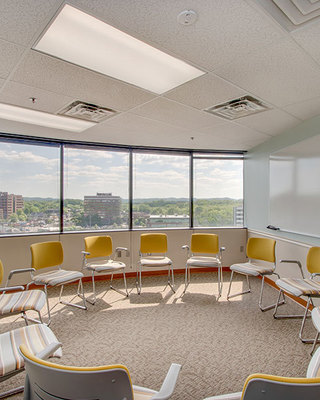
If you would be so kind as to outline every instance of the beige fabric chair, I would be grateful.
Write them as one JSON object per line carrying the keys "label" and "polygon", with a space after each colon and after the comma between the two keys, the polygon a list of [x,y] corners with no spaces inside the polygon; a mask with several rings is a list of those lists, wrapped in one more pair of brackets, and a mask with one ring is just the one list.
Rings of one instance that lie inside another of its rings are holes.
{"label": "beige fabric chair", "polygon": [[177,364],[172,364],[162,385],[160,391],[157,391],[138,386],[132,385],[131,379],[128,369],[122,365],[110,365],[95,367],[83,367],[65,366],[44,361],[34,356],[24,346],[20,346],[20,350],[25,362],[26,374],[26,378],[24,400],[59,400],[63,399],[74,400],[82,399],[91,400],[99,399],[104,400],[167,400],[172,396],[177,381],[181,366]]}
{"label": "beige fabric chair", "polygon": [[[49,327],[43,324],[35,324],[0,334],[0,383],[23,371],[24,369],[24,359],[19,353],[19,346],[23,343],[29,351],[35,354],[40,358],[55,357],[61,357],[62,353],[61,349],[61,345]],[[0,394],[0,399],[23,391],[24,387],[22,386]]]}
{"label": "beige fabric chair", "polygon": [[[249,293],[251,292],[249,277],[256,277],[260,276],[262,278],[259,302],[259,307],[263,312],[274,308],[277,304],[272,304],[267,306],[263,306],[263,296],[265,276],[269,276],[274,274],[279,277],[275,270],[276,268],[276,260],[275,251],[276,241],[268,238],[249,238],[247,244],[247,255],[249,262],[230,265],[231,275],[227,299],[237,296]],[[247,286],[247,290],[231,295],[230,294],[234,272],[246,276]],[[284,304],[284,300],[278,303],[280,304]]]}
{"label": "beige fabric chair", "polygon": [[191,268],[207,267],[219,270],[218,271],[218,298],[221,296],[223,283],[222,264],[222,252],[226,249],[223,247],[219,247],[219,240],[218,235],[214,234],[206,234],[196,233],[191,235],[191,248],[187,245],[182,246],[182,248],[188,250],[188,258],[186,263],[185,272],[185,286],[183,294],[186,292],[187,288],[190,283],[191,272],[190,271]]}
{"label": "beige fabric chair", "polygon": [[[308,252],[307,256],[306,265],[308,272],[311,274],[310,278],[305,278],[301,263],[295,260],[281,260],[281,262],[291,263],[298,265],[301,274],[301,278],[281,278],[276,281],[277,286],[280,288],[278,300],[273,316],[277,319],[296,318],[302,318],[302,321],[299,333],[300,340],[305,343],[314,343],[314,339],[310,339],[303,337],[303,332],[305,325],[306,319],[310,310],[310,306],[313,306],[313,298],[320,298],[320,282],[317,282],[314,278],[320,275],[320,247],[311,247]],[[307,297],[307,302],[304,314],[298,315],[281,315],[277,314],[278,306],[280,303],[281,296],[284,296],[284,293],[288,293],[297,297]]]}
{"label": "beige fabric chair", "polygon": [[[11,270],[8,277],[5,287],[0,287],[0,318],[16,314],[22,314],[22,316],[25,320],[26,324],[30,321],[43,323],[41,311],[46,302],[46,297],[44,292],[40,290],[24,290],[24,286],[9,286],[9,283],[13,275],[20,273],[32,272],[35,270],[31,268],[21,269]],[[27,315],[27,311],[34,311],[38,313],[39,320],[32,318]],[[4,269],[0,259],[0,283],[3,281]]]}
{"label": "beige fabric chair", "polygon": [[173,271],[172,260],[168,258],[166,253],[168,248],[167,243],[167,235],[162,233],[149,233],[147,234],[141,234],[140,239],[140,248],[139,252],[140,258],[138,264],[136,279],[137,292],[140,296],[141,292],[142,286],[141,278],[142,268],[155,268],[168,267],[168,279],[167,283],[175,294],[174,285],[174,275]]}
{"label": "beige fabric chair", "polygon": [[87,269],[92,274],[93,300],[86,298],[91,304],[95,304],[96,300],[95,279],[94,281],[95,273],[100,273],[111,274],[110,288],[123,294],[122,292],[112,286],[113,276],[115,272],[122,272],[125,286],[125,297],[129,295],[128,293],[126,280],[125,269],[126,265],[122,262],[118,261],[117,258],[123,252],[125,252],[127,257],[129,256],[129,252],[127,248],[121,247],[117,247],[113,256],[113,249],[112,238],[109,236],[92,236],[84,238],[85,246],[85,251],[82,252],[83,256],[83,270]]}
{"label": "beige fabric chair", "polygon": [[[87,309],[82,283],[83,273],[75,270],[65,270],[60,267],[63,262],[63,250],[61,242],[51,241],[53,242],[47,242],[35,243],[30,246],[32,259],[32,267],[36,271],[42,270],[46,268],[55,267],[55,269],[50,271],[37,274],[32,273],[32,283],[43,286],[46,296],[48,311],[48,325],[50,324],[51,318],[48,299],[47,288],[49,286],[60,286],[61,288],[59,296],[59,302],[63,304],[83,309]],[[61,299],[63,291],[64,285],[72,282],[78,282],[78,286],[77,295],[82,298],[83,305],[80,305],[63,301]]]}
{"label": "beige fabric chair", "polygon": [[203,400],[287,400],[301,400],[305,399],[312,400],[318,400],[320,397],[320,349],[318,349],[312,358],[307,369],[306,378],[297,378],[258,374],[250,375],[247,379],[241,392],[234,393],[209,397]]}

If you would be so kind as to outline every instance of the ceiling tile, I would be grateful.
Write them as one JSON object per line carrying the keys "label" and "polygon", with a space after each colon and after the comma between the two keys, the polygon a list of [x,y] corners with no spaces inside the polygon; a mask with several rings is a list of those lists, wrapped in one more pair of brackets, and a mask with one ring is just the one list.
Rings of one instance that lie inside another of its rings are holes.
{"label": "ceiling tile", "polygon": [[18,82],[45,90],[54,92],[88,102],[93,103],[120,111],[129,109],[150,100],[156,96],[150,93],[125,83],[51,57],[31,50],[21,64],[11,80]]}
{"label": "ceiling tile", "polygon": [[320,64],[320,45],[319,47],[320,39],[320,22],[316,22],[306,26],[302,29],[297,30],[291,33],[292,37]]}
{"label": "ceiling tile", "polygon": [[205,109],[218,104],[223,103],[229,100],[237,98],[247,94],[245,91],[212,74],[207,74],[182,85],[166,94],[165,97],[199,109]]}
{"label": "ceiling tile", "polygon": [[0,52],[1,56],[0,69],[0,77],[2,78],[6,78],[10,74],[12,70],[18,62],[23,53],[25,49],[22,47],[12,43],[6,41],[0,40]]}
{"label": "ceiling tile", "polygon": [[0,90],[1,88],[4,84],[5,83],[5,79],[0,79]]}
{"label": "ceiling tile", "polygon": [[[19,83],[13,82],[8,82],[2,90],[0,90],[0,102],[19,106],[33,109],[46,112],[52,113],[56,112],[64,106],[71,102],[73,99],[72,97],[64,96],[53,92],[49,92],[41,89],[24,85]],[[36,97],[36,103],[34,104],[30,101],[30,97]]]}
{"label": "ceiling tile", "polygon": [[266,48],[262,48],[249,54],[245,54],[236,62],[228,64],[218,69],[216,73],[220,76],[249,91],[264,100],[279,106],[283,106],[292,103],[298,99],[305,100],[320,95],[320,69],[318,64],[310,57],[293,41],[288,39]]}
{"label": "ceiling tile", "polygon": [[42,29],[52,16],[54,11],[60,6],[61,0],[11,0],[9,1],[0,1],[0,13],[1,17],[0,32],[0,38],[15,43],[27,46],[39,29]]}
{"label": "ceiling tile", "polygon": [[218,148],[224,149],[237,150],[235,149],[244,150],[248,150],[253,147],[271,138],[270,136],[246,127],[241,126],[230,122],[225,123],[225,124],[210,128],[202,128],[199,132],[195,137],[194,141],[196,141],[198,136],[200,137],[206,133],[208,141],[211,135],[212,137],[211,141],[214,141],[213,148],[220,149]]}
{"label": "ceiling tile", "polygon": [[136,108],[129,112],[145,117],[150,118],[158,121],[163,122],[187,129],[195,129],[206,126],[211,126],[223,123],[225,122],[220,118],[202,111],[181,104],[164,98],[158,98],[150,102]]}
{"label": "ceiling tile", "polygon": [[303,102],[298,102],[284,107],[284,110],[300,119],[304,120],[320,115],[320,97],[318,97],[313,99],[307,100]]}
{"label": "ceiling tile", "polygon": [[245,117],[239,119],[235,121],[238,124],[246,126],[256,130],[260,132],[265,133],[271,135],[277,135],[283,132],[288,129],[293,128],[301,122],[300,120],[290,115],[283,111],[275,109],[277,110],[270,110]]}
{"label": "ceiling tile", "polygon": [[[92,3],[85,0],[71,0],[72,5],[79,6],[84,10],[92,13],[108,23],[117,27],[136,37],[178,56],[209,70],[213,70],[218,66],[236,60],[237,56],[245,52],[275,43],[284,37],[283,31],[262,12],[258,12],[244,1],[234,0],[203,0],[199,1],[193,0],[160,0],[109,0],[96,0]],[[187,26],[182,25],[177,22],[177,17],[180,12],[187,9],[191,9],[197,12],[198,18],[194,25]]]}

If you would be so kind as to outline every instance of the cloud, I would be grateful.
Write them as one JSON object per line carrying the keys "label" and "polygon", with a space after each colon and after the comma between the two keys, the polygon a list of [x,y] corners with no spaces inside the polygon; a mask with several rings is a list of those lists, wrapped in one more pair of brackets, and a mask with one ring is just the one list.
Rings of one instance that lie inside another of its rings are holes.
{"label": "cloud", "polygon": [[50,158],[35,154],[30,151],[6,151],[0,150],[0,159],[9,161],[25,163],[33,163],[42,164],[44,168],[50,169],[57,166],[60,159],[56,158]]}

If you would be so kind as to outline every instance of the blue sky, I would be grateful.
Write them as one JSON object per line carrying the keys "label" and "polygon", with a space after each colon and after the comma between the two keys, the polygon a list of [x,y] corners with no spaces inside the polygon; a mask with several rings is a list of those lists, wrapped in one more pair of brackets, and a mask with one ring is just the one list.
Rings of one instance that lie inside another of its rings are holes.
{"label": "blue sky", "polygon": [[[21,144],[12,144],[0,142],[0,157],[1,161],[0,184],[0,191],[6,191],[28,197],[59,197],[59,148],[55,147],[38,146]],[[127,152],[121,151],[88,150],[77,148],[65,148],[65,198],[76,198],[83,199],[83,195],[93,195],[99,192],[110,192],[123,198],[128,198],[128,173],[129,157]],[[189,193],[189,160],[188,156],[135,153],[133,159],[134,169],[133,174],[134,182],[133,189],[135,198],[188,197]],[[195,198],[225,197],[242,198],[242,163],[238,160],[206,160],[196,159],[194,169],[195,185],[194,190]]]}

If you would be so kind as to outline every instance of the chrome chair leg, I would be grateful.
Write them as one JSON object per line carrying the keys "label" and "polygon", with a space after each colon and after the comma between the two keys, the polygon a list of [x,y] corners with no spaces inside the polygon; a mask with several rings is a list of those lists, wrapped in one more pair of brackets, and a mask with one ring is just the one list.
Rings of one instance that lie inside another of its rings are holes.
{"label": "chrome chair leg", "polygon": [[[169,265],[168,268],[168,284],[173,292],[175,293],[174,284],[174,278],[172,265]],[[171,273],[172,275],[172,280],[171,277]]]}
{"label": "chrome chair leg", "polygon": [[93,305],[96,303],[96,291],[95,286],[94,271],[92,271],[92,289],[93,293],[92,298],[88,297],[87,296],[86,301]]}
{"label": "chrome chair leg", "polygon": [[218,266],[218,300],[221,297],[222,293],[223,283],[223,279],[222,266]]}
{"label": "chrome chair leg", "polygon": [[123,270],[123,275],[124,283],[125,287],[126,297],[129,297],[128,289],[127,288],[127,284],[126,277],[124,269]]}
{"label": "chrome chair leg", "polygon": [[141,265],[137,267],[136,284],[137,290],[137,294],[140,295],[141,293],[142,286],[141,277],[141,269],[142,269]]}
{"label": "chrome chair leg", "polygon": [[[83,305],[79,305],[74,303],[68,302],[66,302],[62,300],[61,299],[64,287],[64,285],[61,285],[61,287],[59,297],[59,303],[77,308],[84,309],[86,310],[87,308],[86,304],[86,300],[84,296],[82,281],[83,280],[79,279],[78,289],[77,292],[77,296],[79,296],[83,301]],[[79,290],[79,285],[82,289],[82,293],[80,295]]]}
{"label": "chrome chair leg", "polygon": [[263,311],[263,312],[279,306],[285,304],[285,298],[283,293],[283,299],[280,303],[279,300],[280,300],[279,297],[277,303],[272,304],[267,306],[263,306],[262,303],[264,287],[265,277],[263,274],[262,279],[261,288],[260,292],[259,305],[260,310]]}
{"label": "chrome chair leg", "polygon": [[247,286],[247,290],[245,290],[245,291],[230,295],[231,286],[232,282],[233,276],[234,271],[232,271],[230,281],[229,288],[227,296],[227,301],[230,298],[245,294],[250,293],[251,293],[251,289],[250,282],[248,275],[246,275]]}
{"label": "chrome chair leg", "polygon": [[190,281],[190,273],[188,265],[186,263],[185,274],[185,287],[183,292],[182,295],[184,295],[186,291]]}

